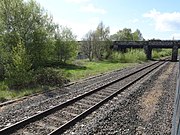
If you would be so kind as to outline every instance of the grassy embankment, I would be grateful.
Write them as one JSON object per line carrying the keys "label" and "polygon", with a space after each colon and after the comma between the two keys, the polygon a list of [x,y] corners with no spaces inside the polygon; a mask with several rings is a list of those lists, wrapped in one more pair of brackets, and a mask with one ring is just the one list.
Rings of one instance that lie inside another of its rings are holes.
{"label": "grassy embankment", "polygon": [[[109,72],[113,70],[121,69],[127,67],[132,66],[138,63],[140,63],[146,61],[146,58],[144,53],[143,50],[131,50],[126,53],[122,54],[117,52],[113,53],[113,54],[110,60],[102,61],[96,61],[90,62],[87,60],[77,60],[73,62],[74,63],[69,65],[56,67],[56,70],[62,70],[62,69],[66,72],[67,76],[67,78],[71,80],[72,81],[76,81],[80,79],[88,77],[102,73],[107,72]],[[9,90],[5,83],[4,82],[0,82],[0,101],[12,99],[21,97],[27,95],[33,94],[34,93],[39,92],[45,90],[41,87],[32,89],[24,89],[16,91],[17,90]],[[153,51],[153,57],[156,58],[156,59],[161,57],[164,56],[170,55],[171,51],[169,50],[165,50],[161,51]]]}

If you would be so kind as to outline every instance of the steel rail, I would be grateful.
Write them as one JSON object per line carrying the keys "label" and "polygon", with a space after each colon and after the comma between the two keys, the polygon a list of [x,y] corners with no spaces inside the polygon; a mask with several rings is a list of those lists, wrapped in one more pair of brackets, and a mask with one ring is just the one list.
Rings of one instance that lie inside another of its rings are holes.
{"label": "steel rail", "polygon": [[103,100],[93,106],[87,110],[83,112],[79,115],[74,118],[63,125],[56,130],[52,132],[49,134],[47,135],[58,135],[63,133],[64,132],[70,127],[74,125],[76,125],[74,124],[81,120],[94,111],[104,104],[106,102],[110,100],[114,97],[118,95],[118,94],[122,92],[126,89],[128,88],[135,83],[151,72],[157,68],[165,63],[165,62],[163,63],[162,64],[157,66],[144,74],[140,76],[126,85],[120,89],[116,91],[112,94]]}
{"label": "steel rail", "polygon": [[[93,94],[93,93],[98,91],[106,87],[115,83],[128,77],[137,73],[154,65],[159,63],[161,62],[156,62],[152,64],[139,69],[138,70],[134,72],[119,78],[115,80],[113,80],[113,81],[93,89],[94,90],[88,91],[90,92],[85,92],[85,93],[79,96],[69,100],[65,102],[60,104],[60,105],[55,106],[52,108],[46,110],[38,114],[32,116],[28,118],[14,124],[8,127],[4,128],[0,130],[0,135],[5,135],[10,134],[19,129],[23,127],[28,124],[38,120],[61,109],[87,96]],[[166,62],[164,62],[157,66],[157,67],[165,63]],[[151,69],[154,70],[154,69],[155,68]],[[137,78],[136,80],[138,80]]]}

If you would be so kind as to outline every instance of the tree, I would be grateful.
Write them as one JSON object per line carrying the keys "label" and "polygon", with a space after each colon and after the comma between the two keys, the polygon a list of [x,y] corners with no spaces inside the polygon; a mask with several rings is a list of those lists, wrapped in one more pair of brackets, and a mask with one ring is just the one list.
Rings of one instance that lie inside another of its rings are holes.
{"label": "tree", "polygon": [[132,41],[133,39],[132,32],[131,34],[131,29],[125,28],[123,30],[119,30],[118,32],[113,35],[111,35],[111,39],[114,41]]}
{"label": "tree", "polygon": [[16,46],[12,48],[11,61],[7,64],[5,65],[6,73],[6,81],[9,87],[12,88],[22,88],[29,84],[32,81],[31,68],[32,65],[26,52],[26,51],[25,47],[21,41]]}
{"label": "tree", "polygon": [[60,26],[57,30],[56,37],[55,47],[55,51],[57,56],[58,61],[65,63],[66,63],[66,61],[71,59],[75,57],[76,56],[78,47],[78,43],[76,41],[76,37],[72,32],[70,28],[66,27],[64,27]]}
{"label": "tree", "polygon": [[104,22],[100,22],[95,31],[93,35],[94,52],[94,54],[98,60],[102,60],[104,58],[108,59],[107,58],[109,57],[111,50],[110,51],[111,42],[109,36],[110,31],[109,27],[104,27],[106,26],[102,23]]}
{"label": "tree", "polygon": [[25,2],[22,0],[1,0],[0,3],[0,17],[1,15],[0,22],[1,26],[0,27],[3,38],[6,47],[9,51],[13,50],[11,49],[18,44],[18,40],[17,40],[19,36],[24,44],[27,51],[26,52],[32,57],[30,57],[34,68],[42,65],[49,56],[48,48],[52,48],[52,45],[48,43],[51,42],[52,39],[54,35],[54,31],[56,26],[52,21],[52,17],[48,15],[46,11],[38,4],[33,0],[27,1],[29,2]]}
{"label": "tree", "polygon": [[133,34],[132,32],[133,36],[133,40],[136,41],[143,41],[144,39],[142,35],[142,34],[138,28]]}
{"label": "tree", "polygon": [[137,29],[136,31],[132,33],[131,29],[125,28],[122,30],[120,30],[116,33],[110,36],[111,40],[116,41],[140,41],[144,40],[141,32],[139,32],[141,31]]}
{"label": "tree", "polygon": [[94,48],[93,41],[94,35],[93,37],[94,33],[93,31],[89,31],[85,36],[82,41],[83,41],[81,45],[81,49],[84,54],[88,57],[90,61],[92,61],[94,56]]}
{"label": "tree", "polygon": [[125,28],[122,30],[122,33],[121,37],[122,35],[122,40],[125,41],[132,41],[133,39],[132,33],[130,32],[132,32],[131,29]]}

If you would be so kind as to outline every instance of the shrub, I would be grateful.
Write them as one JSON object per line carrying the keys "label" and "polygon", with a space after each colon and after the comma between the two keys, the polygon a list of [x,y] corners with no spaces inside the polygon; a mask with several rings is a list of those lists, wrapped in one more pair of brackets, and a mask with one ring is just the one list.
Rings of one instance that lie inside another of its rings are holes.
{"label": "shrub", "polygon": [[0,81],[4,80],[4,76],[5,70],[4,72],[4,67],[3,63],[0,62]]}
{"label": "shrub", "polygon": [[120,61],[122,58],[122,53],[118,52],[113,52],[110,57],[110,61],[113,62],[120,62]]}
{"label": "shrub", "polygon": [[30,70],[31,68],[31,64],[26,53],[26,51],[24,45],[21,43],[20,42],[17,46],[13,47],[12,51],[11,58],[8,64],[5,65],[5,71],[6,69],[5,75],[6,79],[5,80],[10,89],[20,89],[26,87],[31,83],[32,79],[32,71]]}
{"label": "shrub", "polygon": [[69,82],[70,81],[66,79],[64,73],[62,71],[53,69],[54,68],[47,67],[49,68],[45,68],[37,69],[35,72],[35,80],[37,85],[50,86],[60,86],[65,83]]}
{"label": "shrub", "polygon": [[134,49],[130,49],[125,53],[117,52],[113,52],[111,56],[111,59],[109,59],[113,62],[129,63],[133,63],[142,61],[146,61],[146,56],[143,50]]}
{"label": "shrub", "polygon": [[168,56],[170,56],[172,52],[171,49],[163,49],[159,50],[155,49],[152,51],[152,54],[153,58],[158,58]]}
{"label": "shrub", "polygon": [[143,50],[135,49],[131,49],[129,50],[128,51],[128,52],[124,54],[125,56],[124,60],[125,59],[124,61],[127,62],[136,63],[134,62],[146,61],[146,56]]}

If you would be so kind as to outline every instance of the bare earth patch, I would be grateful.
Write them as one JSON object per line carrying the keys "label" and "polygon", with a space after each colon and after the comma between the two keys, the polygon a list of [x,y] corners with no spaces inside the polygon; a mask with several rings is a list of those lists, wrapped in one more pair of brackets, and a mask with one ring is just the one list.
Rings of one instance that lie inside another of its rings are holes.
{"label": "bare earth patch", "polygon": [[141,110],[140,108],[139,114],[138,114],[140,118],[144,121],[148,121],[151,117],[156,111],[158,107],[158,104],[157,106],[160,97],[162,96],[163,92],[163,86],[162,82],[164,82],[169,76],[173,71],[172,71],[174,64],[170,64],[172,65],[169,65],[169,67],[164,73],[159,76],[156,82],[151,91],[146,92],[143,96],[139,98],[140,102],[139,103],[141,104],[139,104],[142,108]]}

